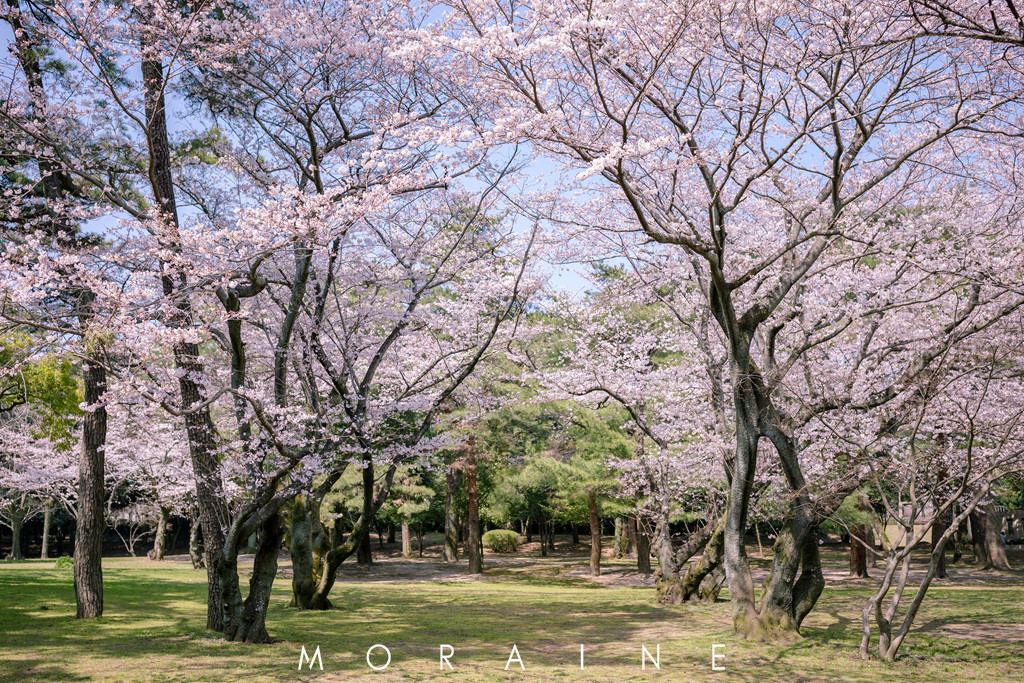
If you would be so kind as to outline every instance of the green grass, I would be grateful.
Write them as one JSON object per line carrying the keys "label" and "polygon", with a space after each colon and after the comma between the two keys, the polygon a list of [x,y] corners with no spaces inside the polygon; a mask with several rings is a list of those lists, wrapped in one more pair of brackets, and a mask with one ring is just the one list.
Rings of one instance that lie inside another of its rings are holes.
{"label": "green grass", "polygon": [[[952,638],[935,632],[944,625],[1023,623],[1024,585],[1013,581],[932,589],[917,623],[924,630],[911,634],[897,663],[861,662],[857,656],[860,611],[867,588],[829,587],[803,629],[807,640],[787,648],[737,640],[731,633],[728,603],[673,607],[657,606],[651,589],[598,587],[586,580],[495,570],[494,575],[477,582],[338,583],[331,597],[341,609],[311,614],[286,607],[291,583],[283,577],[277,580],[268,621],[269,632],[280,642],[265,647],[224,643],[205,630],[205,574],[179,562],[154,563],[139,559],[105,559],[105,615],[91,622],[76,621],[71,571],[46,562],[0,563],[0,681],[159,680],[217,681],[240,680],[532,680],[624,681],[652,677],[674,681],[977,681],[1024,681],[1024,644],[1007,639],[982,641]],[[375,643],[389,645],[393,662],[386,672],[372,673],[365,663],[366,648]],[[322,648],[324,673],[296,672],[301,646]],[[640,670],[640,644],[661,647],[661,671]],[[438,647],[443,642],[455,646],[454,673],[438,675]],[[725,643],[725,673],[710,671],[711,643]],[[513,642],[525,660],[526,673],[503,670]],[[579,642],[587,646],[587,670],[579,671]]]}

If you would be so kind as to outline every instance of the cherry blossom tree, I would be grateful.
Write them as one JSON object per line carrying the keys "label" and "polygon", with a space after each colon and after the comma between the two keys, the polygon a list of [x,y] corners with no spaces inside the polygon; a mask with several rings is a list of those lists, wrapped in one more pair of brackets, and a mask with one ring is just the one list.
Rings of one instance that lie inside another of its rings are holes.
{"label": "cherry blossom tree", "polygon": [[[822,589],[807,490],[794,433],[774,395],[775,349],[787,328],[788,302],[808,291],[804,284],[822,265],[869,256],[879,227],[877,214],[905,211],[921,190],[953,186],[960,177],[933,173],[971,149],[973,129],[1005,127],[1001,115],[1015,107],[1019,90],[967,45],[925,40],[891,44],[874,41],[893,19],[892,13],[834,3],[807,5],[686,5],[545,2],[511,5],[486,1],[458,4],[408,54],[440,49],[473,78],[476,100],[493,122],[490,133],[500,140],[523,140],[563,162],[576,186],[618,208],[596,213],[603,228],[616,218],[654,242],[675,246],[692,259],[706,305],[719,327],[728,357],[736,442],[725,535],[724,557],[737,632],[752,637],[791,639]],[[776,563],[765,598],[758,607],[742,541],[762,438],[771,444],[791,492],[792,522],[783,542],[776,544]],[[821,343],[814,335],[800,345]]]}

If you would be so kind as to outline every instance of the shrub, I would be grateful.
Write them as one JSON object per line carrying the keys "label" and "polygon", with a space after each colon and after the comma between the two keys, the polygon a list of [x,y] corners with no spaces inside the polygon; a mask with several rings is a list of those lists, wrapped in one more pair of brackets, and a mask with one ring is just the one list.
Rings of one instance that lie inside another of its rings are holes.
{"label": "shrub", "polygon": [[71,556],[65,555],[57,558],[55,564],[55,568],[60,569],[65,569],[73,567],[73,560]]}
{"label": "shrub", "polygon": [[482,538],[482,542],[485,548],[497,553],[511,553],[517,551],[520,544],[520,537],[518,533],[508,530],[497,529],[486,532]]}

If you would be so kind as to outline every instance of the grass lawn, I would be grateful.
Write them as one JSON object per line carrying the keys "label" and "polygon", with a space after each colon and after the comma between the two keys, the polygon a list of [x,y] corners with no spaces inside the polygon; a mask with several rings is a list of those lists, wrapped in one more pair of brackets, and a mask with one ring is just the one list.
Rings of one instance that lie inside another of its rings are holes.
{"label": "grass lawn", "polygon": [[[494,568],[483,580],[407,581],[378,582],[342,575],[331,596],[340,609],[312,614],[288,608],[290,580],[278,577],[267,628],[279,642],[265,647],[225,643],[205,630],[205,574],[182,562],[153,563],[139,558],[104,559],[105,615],[96,621],[76,622],[71,570],[54,568],[53,561],[0,562],[0,681],[157,680],[166,681],[351,680],[532,680],[627,681],[651,677],[673,681],[1024,681],[1024,644],[1012,627],[1024,623],[1024,585],[1019,576],[933,588],[898,661],[892,665],[858,659],[859,616],[868,585],[830,585],[804,628],[806,641],[784,648],[737,640],[731,633],[728,604],[657,606],[650,588],[600,585],[555,571],[533,572]],[[389,646],[393,662],[386,671],[372,672],[365,662],[366,649],[377,642]],[[302,645],[310,651],[319,644],[325,671],[296,671]],[[642,643],[653,653],[660,644],[661,670],[639,667]],[[441,643],[454,645],[454,672],[438,673]],[[711,644],[723,643],[725,672],[711,672]],[[513,644],[517,645],[527,671],[503,670]],[[579,643],[586,645],[586,671],[579,671]],[[374,570],[386,574],[394,561],[384,561]]]}

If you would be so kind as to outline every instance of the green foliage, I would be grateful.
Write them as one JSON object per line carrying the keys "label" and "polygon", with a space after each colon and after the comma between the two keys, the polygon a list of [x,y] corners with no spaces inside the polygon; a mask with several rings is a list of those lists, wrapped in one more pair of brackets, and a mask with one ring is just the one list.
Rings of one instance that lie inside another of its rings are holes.
{"label": "green foliage", "polygon": [[482,540],[484,547],[497,553],[512,553],[518,550],[521,540],[519,534],[511,530],[495,529],[487,532],[483,535]]}
{"label": "green foliage", "polygon": [[33,339],[26,334],[14,333],[0,338],[0,365],[7,368],[18,368],[18,371],[5,378],[0,386],[0,411],[8,411],[21,404],[26,404],[34,408],[33,436],[48,438],[58,449],[71,450],[75,441],[75,427],[82,414],[79,404],[83,401],[82,389],[71,361],[66,357],[53,354],[44,355],[40,358],[33,357]]}
{"label": "green foliage", "polygon": [[64,555],[57,558],[54,567],[57,569],[68,569],[73,568],[73,557],[66,555]]}

